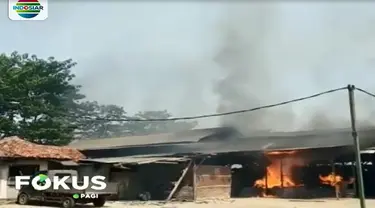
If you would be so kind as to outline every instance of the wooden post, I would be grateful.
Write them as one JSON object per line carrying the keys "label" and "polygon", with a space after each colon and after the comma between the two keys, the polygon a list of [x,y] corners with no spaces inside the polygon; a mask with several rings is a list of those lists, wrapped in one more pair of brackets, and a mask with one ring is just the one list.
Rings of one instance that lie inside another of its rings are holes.
{"label": "wooden post", "polygon": [[179,179],[174,185],[174,187],[167,198],[166,201],[170,201],[173,196],[177,190],[182,181],[185,177],[185,176],[187,173],[190,167],[191,169],[193,161],[192,159],[187,166],[183,171],[182,174]]}
{"label": "wooden post", "polygon": [[197,177],[196,172],[198,167],[195,163],[195,158],[193,164],[193,168],[192,172],[193,170],[192,176],[193,174],[193,200],[196,201],[197,197]]}
{"label": "wooden post", "polygon": [[268,193],[268,170],[266,165],[265,167],[265,189],[264,192],[266,196]]}
{"label": "wooden post", "polygon": [[281,184],[281,188],[285,187],[282,185],[284,185],[283,174],[283,158],[281,158],[280,161],[280,178],[281,182],[280,180]]}
{"label": "wooden post", "polygon": [[333,178],[333,182],[335,189],[335,191],[336,199],[339,200],[339,196],[340,188],[339,184],[336,180],[335,165],[335,164],[333,159],[331,162],[331,170]]}
{"label": "wooden post", "polygon": [[[358,185],[357,187],[357,181],[358,180],[354,180],[353,185],[354,198],[357,198],[358,194],[357,189]],[[354,179],[358,178],[357,177],[356,174],[356,167],[354,163],[355,159],[355,157],[352,163],[351,161],[352,172]]]}

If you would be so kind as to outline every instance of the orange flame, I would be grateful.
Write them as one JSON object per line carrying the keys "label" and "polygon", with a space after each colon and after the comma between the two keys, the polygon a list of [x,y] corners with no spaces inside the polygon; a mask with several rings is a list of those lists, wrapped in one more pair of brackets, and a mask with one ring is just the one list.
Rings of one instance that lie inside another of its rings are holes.
{"label": "orange flame", "polygon": [[291,155],[296,153],[298,151],[293,150],[291,151],[276,151],[268,152],[265,154],[269,156],[276,155]]}
{"label": "orange flame", "polygon": [[290,178],[286,175],[281,176],[281,164],[279,163],[273,163],[268,167],[267,168],[267,178],[265,177],[261,179],[255,181],[254,186],[259,188],[263,188],[284,187],[288,187],[295,186],[295,184],[292,180],[291,178]]}
{"label": "orange flame", "polygon": [[[302,186],[302,184],[297,184],[292,180],[291,175],[291,171],[293,166],[299,166],[303,164],[303,160],[292,156],[291,155],[297,152],[295,151],[275,151],[273,152],[267,152],[266,154],[271,163],[267,168],[266,176],[261,179],[255,181],[254,186],[255,187],[261,188],[286,187]],[[282,160],[273,158],[273,156],[279,156],[282,155],[287,155],[288,157],[282,159],[284,164],[282,166],[281,161]]]}
{"label": "orange flame", "polygon": [[332,186],[334,186],[339,183],[343,181],[343,177],[339,175],[337,175],[334,173],[330,173],[329,175],[325,176],[319,175],[319,178],[322,184],[326,184]]}

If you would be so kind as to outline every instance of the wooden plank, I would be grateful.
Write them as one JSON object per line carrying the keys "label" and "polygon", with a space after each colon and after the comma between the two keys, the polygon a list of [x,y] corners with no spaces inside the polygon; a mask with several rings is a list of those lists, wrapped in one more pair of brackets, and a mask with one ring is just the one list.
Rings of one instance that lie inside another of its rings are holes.
{"label": "wooden plank", "polygon": [[229,178],[232,176],[230,175],[210,175],[206,174],[204,175],[197,175],[200,177],[207,177],[222,178]]}
{"label": "wooden plank", "polygon": [[174,187],[167,198],[166,201],[170,201],[173,196],[177,190],[182,181],[185,177],[185,176],[187,173],[192,164],[193,161],[191,160],[185,169],[184,169],[182,174],[179,179],[174,185]]}
{"label": "wooden plank", "polygon": [[222,166],[204,165],[200,165],[197,171],[197,175],[202,175],[206,174],[213,175],[230,175],[231,173],[231,172],[230,168]]}
{"label": "wooden plank", "polygon": [[158,162],[154,162],[154,164],[179,164],[179,162],[167,161],[156,161]]}
{"label": "wooden plank", "polygon": [[201,186],[197,187],[197,189],[201,189],[214,188],[231,188],[231,185],[211,185],[207,186]]}
{"label": "wooden plank", "polygon": [[197,164],[195,163],[196,161],[194,157],[193,161],[194,159],[193,172],[193,200],[196,201],[197,197],[197,176],[198,178],[197,172],[198,168],[203,164],[207,157],[205,157]]}

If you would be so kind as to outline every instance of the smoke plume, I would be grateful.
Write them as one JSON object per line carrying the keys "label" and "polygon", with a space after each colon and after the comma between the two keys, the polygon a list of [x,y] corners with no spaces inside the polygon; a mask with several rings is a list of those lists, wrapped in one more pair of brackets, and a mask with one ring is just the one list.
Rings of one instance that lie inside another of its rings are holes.
{"label": "smoke plume", "polygon": [[[223,36],[221,47],[214,60],[219,64],[225,76],[215,84],[214,91],[219,97],[218,112],[225,112],[251,108],[286,100],[291,98],[291,94],[300,91],[305,92],[298,95],[307,95],[306,86],[311,86],[315,89],[324,90],[344,86],[351,83],[350,75],[354,69],[336,67],[350,64],[360,66],[371,57],[366,43],[374,45],[375,37],[375,30],[366,29],[375,18],[363,14],[357,21],[362,21],[361,25],[354,25],[355,21],[351,21],[352,15],[346,16],[345,11],[351,11],[353,15],[364,12],[363,7],[358,6],[351,9],[347,6],[338,4],[322,5],[316,4],[308,11],[300,11],[297,4],[292,5],[264,4],[252,2],[251,4],[235,5],[227,10],[227,17],[220,25]],[[222,117],[221,124],[234,126],[245,132],[249,131],[270,130],[322,129],[336,127],[347,127],[349,119],[347,94],[341,92],[340,96],[333,95],[328,99],[315,100],[319,105],[307,107],[300,115],[296,114],[293,106],[261,110],[244,114]],[[287,12],[296,12],[305,13],[310,18],[303,18],[299,21],[288,19]],[[297,31],[291,31],[290,26],[293,22],[300,24]],[[300,83],[297,76],[307,77],[310,82]],[[311,24],[319,20],[318,18],[327,18],[327,21],[319,21],[320,27]],[[323,11],[314,19],[314,15],[319,9]],[[361,105],[368,110],[369,104]],[[285,86],[292,86],[288,90]],[[346,117],[339,117],[344,113]],[[288,91],[294,89],[293,93]],[[338,83],[337,79],[342,79]]]}

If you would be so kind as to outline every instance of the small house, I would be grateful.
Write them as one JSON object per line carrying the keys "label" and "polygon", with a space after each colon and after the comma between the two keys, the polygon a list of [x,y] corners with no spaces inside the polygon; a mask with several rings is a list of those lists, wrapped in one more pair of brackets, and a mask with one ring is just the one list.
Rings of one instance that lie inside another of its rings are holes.
{"label": "small house", "polygon": [[40,145],[32,143],[16,137],[8,137],[0,140],[0,199],[16,199],[18,192],[15,188],[15,177],[23,175],[33,175],[39,171],[64,168],[71,166],[76,166],[79,160],[86,157],[77,150],[73,148],[48,145]]}

